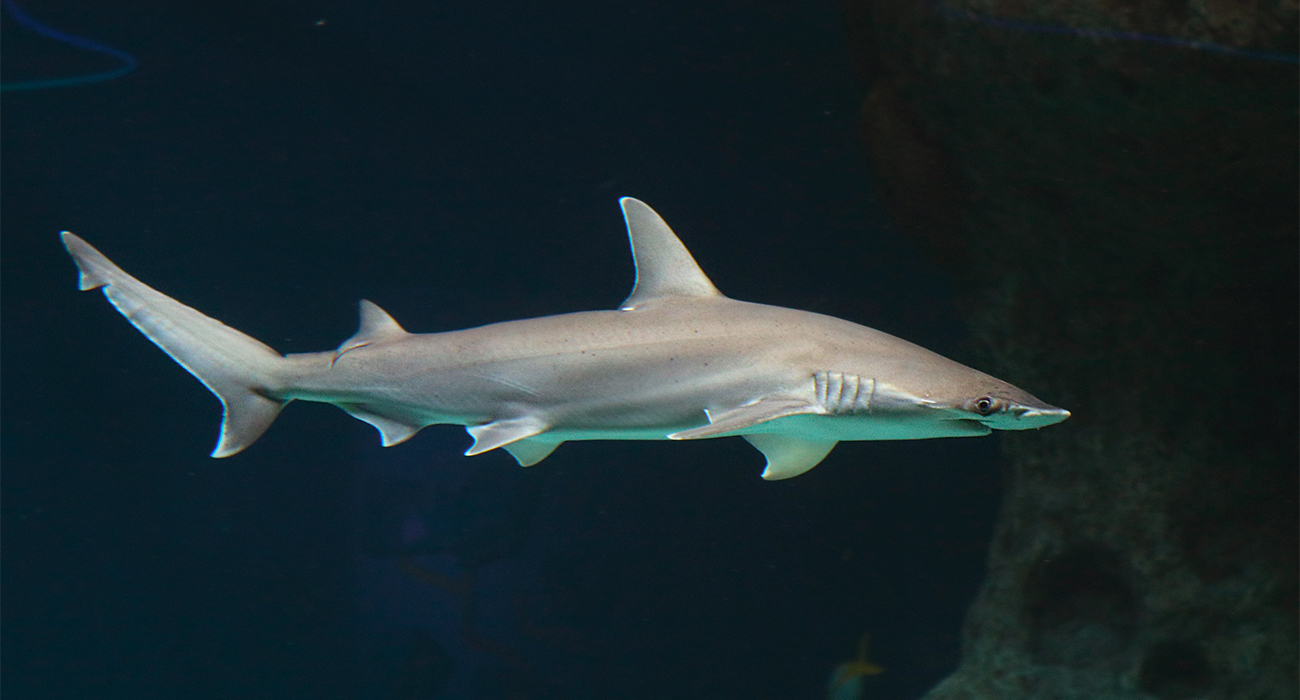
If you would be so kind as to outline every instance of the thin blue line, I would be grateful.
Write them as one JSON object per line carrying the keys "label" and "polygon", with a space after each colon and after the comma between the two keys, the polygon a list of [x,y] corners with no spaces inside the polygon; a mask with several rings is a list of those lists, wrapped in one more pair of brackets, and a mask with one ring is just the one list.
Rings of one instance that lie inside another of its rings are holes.
{"label": "thin blue line", "polygon": [[1231,47],[1209,42],[1123,31],[1078,29],[1057,25],[1046,25],[989,17],[947,7],[936,2],[934,7],[941,14],[954,18],[1006,29],[1038,33],[1062,34],[1093,38],[1146,42],[1192,49],[1249,59],[1295,64],[1300,63],[1300,56],[1289,54]]}
{"label": "thin blue line", "polygon": [[118,69],[103,72],[66,78],[26,81],[4,84],[0,85],[0,91],[32,90],[80,85],[114,79],[130,72],[136,68],[137,62],[135,58],[124,52],[88,39],[67,34],[47,26],[30,17],[12,0],[3,0],[3,5],[15,21],[35,33],[84,49],[114,57],[123,63]]}

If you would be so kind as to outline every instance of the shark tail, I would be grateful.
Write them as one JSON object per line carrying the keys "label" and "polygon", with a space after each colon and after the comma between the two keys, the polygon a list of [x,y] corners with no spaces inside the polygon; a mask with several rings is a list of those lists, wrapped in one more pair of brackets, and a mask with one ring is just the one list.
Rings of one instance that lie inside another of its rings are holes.
{"label": "shark tail", "polygon": [[221,458],[236,454],[256,441],[272,423],[287,401],[273,397],[268,390],[279,366],[288,360],[268,346],[153,289],[126,273],[93,247],[74,234],[65,231],[61,234],[64,245],[80,270],[79,287],[84,291],[102,288],[107,299],[128,321],[201,382],[222,401],[224,414],[220,435],[211,457]]}

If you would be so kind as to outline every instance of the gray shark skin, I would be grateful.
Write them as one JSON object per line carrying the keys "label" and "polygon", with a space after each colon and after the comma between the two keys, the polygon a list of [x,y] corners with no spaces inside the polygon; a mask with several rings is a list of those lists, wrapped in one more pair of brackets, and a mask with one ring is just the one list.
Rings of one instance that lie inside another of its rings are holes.
{"label": "gray shark skin", "polygon": [[285,355],[137,281],[76,235],[63,231],[63,242],[80,270],[80,290],[98,289],[139,330],[219,397],[225,412],[214,457],[230,457],[255,442],[287,403],[296,400],[330,403],[379,429],[384,447],[403,442],[429,424],[463,424],[474,441],[466,456],[504,447],[523,466],[535,465],[566,440],[683,440],[742,435],[768,458],[763,479],[787,479],[815,467],[839,441],[978,436],[992,431],[1038,428],[1066,420],[1070,412],[1047,404],[1019,388],[890,335],[826,315],[729,299],[716,289],[668,225],[648,205],[630,197],[621,199],[637,273],[632,293],[618,310],[592,311],[507,322],[443,333],[410,334],[374,303],[360,302],[360,330],[333,351]]}

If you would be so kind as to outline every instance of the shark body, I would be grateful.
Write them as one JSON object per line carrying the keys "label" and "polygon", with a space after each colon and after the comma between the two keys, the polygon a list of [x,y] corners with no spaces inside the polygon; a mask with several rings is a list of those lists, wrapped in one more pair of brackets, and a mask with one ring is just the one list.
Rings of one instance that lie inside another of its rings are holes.
{"label": "shark body", "polygon": [[1014,386],[885,333],[826,315],[729,299],[718,292],[668,225],[644,202],[621,199],[636,267],[634,290],[618,310],[592,311],[507,322],[443,333],[411,334],[373,303],[362,300],[360,330],[333,351],[285,355],[143,284],[71,232],[61,234],[79,269],[81,290],[102,288],[107,298],[133,325],[203,383],[224,403],[224,419],[213,457],[229,457],[255,442],[287,403],[297,400],[331,403],[378,429],[385,447],[405,441],[428,424],[463,424],[474,441],[467,456],[503,447],[523,466],[535,465],[566,440],[697,439],[741,435],[767,457],[764,479],[798,476],[820,462],[839,441],[974,436],[1047,426],[1070,416]]}

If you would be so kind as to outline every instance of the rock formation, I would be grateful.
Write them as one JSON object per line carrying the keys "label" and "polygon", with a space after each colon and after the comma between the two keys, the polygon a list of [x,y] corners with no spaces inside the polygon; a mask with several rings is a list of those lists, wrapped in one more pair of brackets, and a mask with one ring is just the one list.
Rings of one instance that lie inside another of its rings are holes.
{"label": "rock formation", "polygon": [[1003,437],[1006,492],[983,589],[968,614],[961,667],[926,696],[926,700],[1297,698],[1297,240],[1297,20],[1295,3],[1265,0],[1195,3],[1148,0],[1064,0],[1038,4],[995,0],[847,2],[845,8],[858,68],[867,86],[861,123],[882,195],[899,224],[954,275],[981,365],[1074,412],[1073,419],[1051,431]]}

